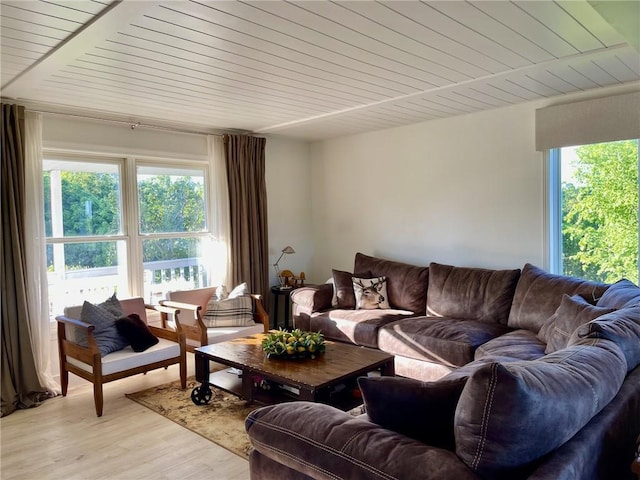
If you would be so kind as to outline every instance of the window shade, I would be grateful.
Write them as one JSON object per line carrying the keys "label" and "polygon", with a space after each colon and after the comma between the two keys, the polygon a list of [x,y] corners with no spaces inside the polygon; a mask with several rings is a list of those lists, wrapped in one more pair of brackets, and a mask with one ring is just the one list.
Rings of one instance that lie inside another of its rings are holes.
{"label": "window shade", "polygon": [[636,138],[640,138],[640,92],[624,94],[572,103],[552,106],[536,110],[536,149],[540,151],[567,146],[581,145]]}

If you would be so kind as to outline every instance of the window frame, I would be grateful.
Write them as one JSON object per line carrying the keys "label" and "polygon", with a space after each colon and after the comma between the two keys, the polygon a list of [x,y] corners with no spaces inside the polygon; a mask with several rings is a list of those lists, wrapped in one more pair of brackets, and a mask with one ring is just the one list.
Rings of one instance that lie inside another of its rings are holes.
{"label": "window frame", "polygon": [[[182,159],[141,155],[87,153],[64,149],[43,148],[43,161],[56,160],[83,163],[103,163],[117,165],[120,177],[120,233],[112,235],[58,237],[44,235],[45,249],[49,245],[90,242],[95,241],[123,241],[125,251],[123,267],[126,272],[127,292],[119,292],[119,296],[143,297],[146,302],[144,287],[143,240],[155,238],[174,238],[179,237],[200,238],[204,245],[212,238],[215,213],[211,207],[214,193],[212,182],[212,166],[208,160]],[[144,234],[140,232],[137,174],[138,166],[180,169],[184,168],[202,171],[204,184],[203,190],[204,198],[204,228],[198,232],[179,232]],[[201,254],[207,269],[211,269],[211,259]],[[212,275],[206,275],[210,283]],[[60,312],[50,312],[54,315]]]}
{"label": "window frame", "polygon": [[[544,197],[545,203],[544,211],[545,217],[544,229],[545,239],[545,251],[546,269],[551,273],[563,275],[564,270],[563,266],[562,217],[562,190],[561,151],[563,147],[556,147],[543,151],[545,171],[545,193]],[[640,199],[640,152],[637,165],[638,171],[638,198]],[[640,252],[640,221],[637,229],[638,247]],[[638,264],[638,278],[640,278],[640,258]],[[639,200],[638,210],[640,219],[640,202]],[[595,143],[609,143],[607,140]]]}

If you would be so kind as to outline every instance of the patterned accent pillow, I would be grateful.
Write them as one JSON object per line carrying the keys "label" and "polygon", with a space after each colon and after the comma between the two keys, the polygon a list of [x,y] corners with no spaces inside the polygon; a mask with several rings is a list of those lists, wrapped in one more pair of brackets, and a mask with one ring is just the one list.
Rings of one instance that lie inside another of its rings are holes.
{"label": "patterned accent pillow", "polygon": [[226,299],[219,300],[215,293],[209,301],[203,316],[203,322],[207,328],[224,327],[240,327],[253,326],[255,323],[253,319],[252,300],[248,292],[248,288],[246,283],[242,283],[233,289]]}
{"label": "patterned accent pillow", "polygon": [[[82,308],[80,318],[84,322],[94,325],[95,329],[93,334],[101,354],[103,357],[112,352],[120,350],[129,345],[128,341],[120,335],[116,327],[116,321],[119,315],[114,315],[113,310],[110,310],[102,304],[98,305],[91,304],[90,302],[85,301]],[[86,338],[83,343],[77,342],[81,345],[88,346]],[[122,312],[121,306],[119,311]]]}
{"label": "patterned accent pillow", "polygon": [[352,277],[353,286],[356,303],[356,309],[390,309],[387,292],[386,281],[386,277],[382,276],[383,277],[365,278]]}

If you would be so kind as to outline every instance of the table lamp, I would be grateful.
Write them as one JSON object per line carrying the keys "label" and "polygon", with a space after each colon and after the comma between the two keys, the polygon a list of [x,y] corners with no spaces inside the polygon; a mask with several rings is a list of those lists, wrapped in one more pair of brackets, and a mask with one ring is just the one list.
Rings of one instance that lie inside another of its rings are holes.
{"label": "table lamp", "polygon": [[294,254],[295,250],[290,246],[286,246],[281,252],[280,256],[273,266],[280,285],[280,289],[291,288],[287,286],[286,287],[284,278],[280,276],[280,270],[278,266],[279,263],[285,254]]}

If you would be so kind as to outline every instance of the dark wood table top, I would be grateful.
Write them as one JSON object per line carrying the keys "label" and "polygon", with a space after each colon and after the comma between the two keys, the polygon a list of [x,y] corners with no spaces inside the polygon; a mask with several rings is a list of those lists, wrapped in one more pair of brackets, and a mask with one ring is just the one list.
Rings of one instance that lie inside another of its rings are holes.
{"label": "dark wood table top", "polygon": [[254,372],[266,374],[273,378],[280,379],[284,382],[305,385],[314,389],[335,383],[340,380],[352,378],[357,375],[366,373],[393,361],[393,356],[378,350],[339,342],[326,341],[326,351],[315,358],[295,359],[267,358],[266,354],[262,351],[261,344],[264,334],[257,334],[251,336],[196,348],[196,353],[204,355],[211,360],[242,369],[249,369]]}

